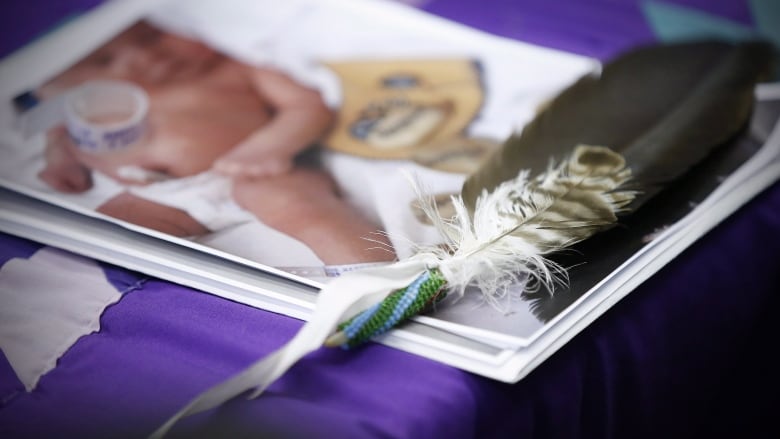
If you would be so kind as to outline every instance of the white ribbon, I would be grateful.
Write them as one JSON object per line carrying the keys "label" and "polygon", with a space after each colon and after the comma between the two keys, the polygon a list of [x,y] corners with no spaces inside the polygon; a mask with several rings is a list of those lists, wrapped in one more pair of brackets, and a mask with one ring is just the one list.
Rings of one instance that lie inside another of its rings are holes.
{"label": "white ribbon", "polygon": [[248,398],[256,398],[272,383],[304,356],[320,347],[330,334],[334,332],[338,324],[385,298],[389,292],[409,285],[428,268],[425,260],[406,260],[387,266],[365,269],[346,273],[330,282],[319,293],[315,310],[311,318],[288,343],[229,379],[207,390],[195,398],[151,435],[150,439],[161,439],[179,419],[214,408],[248,390],[256,389]]}

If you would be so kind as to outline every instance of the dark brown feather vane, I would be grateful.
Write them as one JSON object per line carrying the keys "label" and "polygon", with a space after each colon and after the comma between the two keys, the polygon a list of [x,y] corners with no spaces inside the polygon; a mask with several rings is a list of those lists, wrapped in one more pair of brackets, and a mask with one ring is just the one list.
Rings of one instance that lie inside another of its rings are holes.
{"label": "dark brown feather vane", "polygon": [[698,42],[672,45],[651,46],[630,52],[605,65],[600,75],[583,77],[560,94],[525,127],[521,133],[513,136],[476,172],[467,179],[461,193],[466,204],[472,211],[478,196],[485,190],[491,191],[500,184],[515,177],[520,170],[527,169],[534,175],[543,172],[551,160],[562,161],[579,144],[604,145],[623,155],[633,175],[632,186],[640,190],[628,210],[634,210],[667,184],[684,173],[716,147],[736,135],[748,121],[754,98],[754,85],[769,75],[772,52],[771,45],[755,42],[736,45],[718,42]]}

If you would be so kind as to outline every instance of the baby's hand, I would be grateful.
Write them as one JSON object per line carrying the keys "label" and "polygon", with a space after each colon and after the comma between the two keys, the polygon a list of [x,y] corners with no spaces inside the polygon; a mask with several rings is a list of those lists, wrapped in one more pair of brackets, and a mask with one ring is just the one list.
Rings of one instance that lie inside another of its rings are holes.
{"label": "baby's hand", "polygon": [[79,161],[73,153],[68,134],[64,127],[59,127],[51,130],[47,135],[47,143],[44,155],[45,165],[37,176],[49,186],[58,191],[66,193],[81,193],[91,188],[93,183],[90,170]]}
{"label": "baby's hand", "polygon": [[283,154],[275,154],[271,151],[260,150],[252,148],[243,148],[239,146],[216,161],[213,168],[216,172],[229,177],[238,178],[260,178],[276,176],[288,173],[293,169],[293,158]]}

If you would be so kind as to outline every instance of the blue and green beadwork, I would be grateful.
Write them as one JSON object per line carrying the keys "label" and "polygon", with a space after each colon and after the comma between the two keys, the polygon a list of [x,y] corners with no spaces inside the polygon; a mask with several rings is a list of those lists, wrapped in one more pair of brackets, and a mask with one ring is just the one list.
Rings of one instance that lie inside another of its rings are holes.
{"label": "blue and green beadwork", "polygon": [[422,312],[445,297],[446,280],[438,270],[432,269],[426,271],[407,287],[393,292],[381,302],[364,311],[339,325],[338,329],[347,339],[340,347],[347,349],[357,346],[393,328],[402,322]]}

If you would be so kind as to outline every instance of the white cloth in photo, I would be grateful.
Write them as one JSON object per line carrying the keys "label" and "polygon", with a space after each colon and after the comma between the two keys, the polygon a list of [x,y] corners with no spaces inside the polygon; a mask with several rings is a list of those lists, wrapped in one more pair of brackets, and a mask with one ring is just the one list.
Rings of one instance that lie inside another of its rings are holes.
{"label": "white cloth in photo", "polygon": [[103,270],[93,260],[45,246],[28,259],[18,258],[11,259],[0,268],[0,348],[27,391],[33,390],[41,377],[55,367],[58,359],[81,337],[100,330],[100,317],[106,308],[120,299],[121,295],[107,280]]}
{"label": "white cloth in photo", "polygon": [[146,185],[128,187],[127,191],[142,198],[185,211],[194,219],[211,231],[219,231],[254,219],[253,215],[236,204],[231,195],[231,182],[229,178],[208,171],[189,177],[170,179]]}

